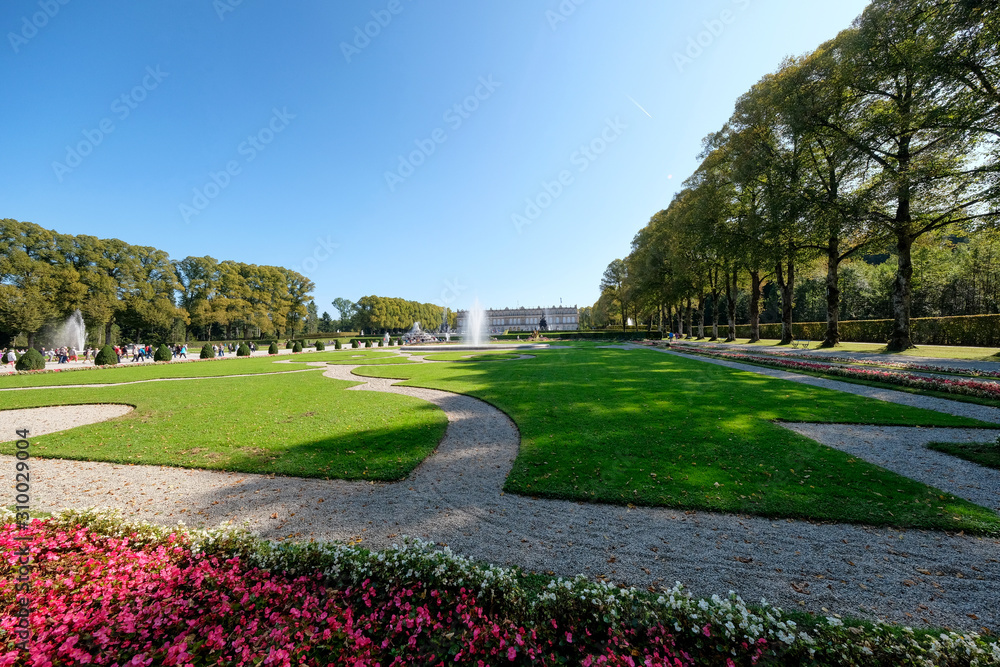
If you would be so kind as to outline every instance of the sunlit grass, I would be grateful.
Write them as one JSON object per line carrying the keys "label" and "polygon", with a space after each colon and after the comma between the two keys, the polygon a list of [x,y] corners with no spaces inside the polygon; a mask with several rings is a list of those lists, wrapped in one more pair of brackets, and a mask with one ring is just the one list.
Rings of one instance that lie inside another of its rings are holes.
{"label": "sunlit grass", "polygon": [[357,369],[358,374],[409,379],[404,384],[436,388],[474,395],[504,410],[516,422],[522,436],[521,449],[504,490],[533,496],[748,513],[761,515],[993,533],[1000,532],[1000,517],[992,512],[793,433],[774,420],[934,426],[984,426],[981,422],[793,383],[645,350],[625,351],[588,348],[538,352],[536,359],[503,363],[427,364]]}

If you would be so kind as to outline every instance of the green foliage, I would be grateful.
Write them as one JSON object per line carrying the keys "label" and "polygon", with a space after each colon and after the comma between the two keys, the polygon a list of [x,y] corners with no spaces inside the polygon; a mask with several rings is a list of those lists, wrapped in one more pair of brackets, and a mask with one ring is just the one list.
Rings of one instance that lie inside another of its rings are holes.
{"label": "green foliage", "polygon": [[293,343],[291,340],[287,340],[285,345],[285,349],[292,349],[293,347]]}
{"label": "green foliage", "polygon": [[336,339],[334,343],[335,349],[338,350],[342,349],[342,344],[340,340]]}
{"label": "green foliage", "polygon": [[29,348],[15,363],[15,369],[18,371],[25,371],[40,370],[45,368],[45,362],[44,358],[39,351],[33,348]]}
{"label": "green foliage", "polygon": [[352,339],[351,342],[351,347],[354,349],[358,349],[360,346],[359,341],[356,339]]}
{"label": "green foliage", "polygon": [[114,349],[111,345],[105,345],[97,354],[95,357],[95,366],[101,366],[116,365],[118,362],[118,357]]}
{"label": "green foliage", "polygon": [[200,352],[200,359],[208,359],[215,358],[216,354],[211,344],[205,344],[202,348]]}
{"label": "green foliage", "polygon": [[172,361],[173,355],[169,347],[165,343],[161,343],[154,353],[154,361],[161,362]]}
{"label": "green foliage", "polygon": [[245,343],[241,343],[237,349],[236,354],[237,357],[247,357],[251,356],[251,352],[249,348]]}
{"label": "green foliage", "polygon": [[366,331],[408,329],[416,322],[420,322],[424,329],[435,329],[442,321],[442,307],[435,304],[423,303],[396,298],[373,296],[364,296],[357,302],[352,324]]}
{"label": "green foliage", "polygon": [[294,353],[298,353],[302,352],[303,349],[302,344],[300,341],[295,341],[292,347],[292,352]]}
{"label": "green foliage", "polygon": [[316,351],[324,351],[326,346],[324,342],[321,340],[317,340],[315,344],[315,347]]}
{"label": "green foliage", "polygon": [[[1000,346],[1000,315],[973,315],[938,318],[910,318],[911,336],[914,343],[921,344],[965,346]],[[885,343],[891,335],[894,320],[884,319],[880,320],[855,320],[841,321],[839,325],[841,341]],[[806,322],[793,324],[794,338],[818,341],[824,338],[827,322]],[[780,338],[781,323],[760,324],[760,336],[765,339]],[[749,337],[750,325],[737,325],[737,338]]]}
{"label": "green foliage", "polygon": [[371,348],[373,347],[373,343],[372,340],[368,340],[367,342],[366,340],[365,347],[367,348]]}
{"label": "green foliage", "polygon": [[279,352],[276,342],[273,342],[269,345],[268,350],[268,354],[271,355],[277,355]]}

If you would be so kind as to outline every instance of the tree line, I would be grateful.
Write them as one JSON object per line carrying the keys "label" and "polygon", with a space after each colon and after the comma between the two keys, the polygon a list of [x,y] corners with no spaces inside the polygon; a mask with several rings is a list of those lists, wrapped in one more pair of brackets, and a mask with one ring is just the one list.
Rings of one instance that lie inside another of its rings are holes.
{"label": "tree line", "polygon": [[115,325],[125,337],[136,342],[147,338],[161,341],[188,336],[229,338],[293,337],[302,328],[315,284],[302,275],[283,267],[261,266],[207,257],[191,257],[172,261],[164,250],[128,244],[118,239],[100,239],[94,236],[61,234],[28,222],[5,219],[0,221],[0,336],[9,344],[18,334],[25,334],[31,347],[38,332],[79,309],[89,330],[101,331],[104,343],[109,343]]}
{"label": "tree line", "polygon": [[[338,327],[341,331],[392,332],[408,331],[418,321],[424,331],[434,331],[440,329],[445,309],[438,305],[430,303],[423,303],[397,298],[370,295],[362,297],[356,302],[343,298],[335,299],[332,304],[339,314]],[[454,327],[456,323],[456,314],[449,311],[447,314],[449,326]]]}
{"label": "tree line", "polygon": [[729,339],[734,337],[738,306],[743,302],[753,339],[759,338],[760,317],[769,293],[776,301],[784,343],[792,340],[800,273],[821,264],[827,347],[838,344],[842,306],[842,267],[893,264],[887,309],[894,326],[887,346],[894,351],[912,347],[909,322],[914,307],[915,257],[925,246],[956,246],[981,236],[997,222],[1000,187],[1000,8],[984,0],[874,0],[852,26],[808,55],[789,59],[739,99],[728,123],[703,141],[702,163],[665,210],[658,212],[633,239],[630,255],[610,263],[601,280],[601,297],[592,309],[595,319],[648,322],[676,317],[703,335],[709,310],[712,337],[717,337],[720,317],[729,325]]}

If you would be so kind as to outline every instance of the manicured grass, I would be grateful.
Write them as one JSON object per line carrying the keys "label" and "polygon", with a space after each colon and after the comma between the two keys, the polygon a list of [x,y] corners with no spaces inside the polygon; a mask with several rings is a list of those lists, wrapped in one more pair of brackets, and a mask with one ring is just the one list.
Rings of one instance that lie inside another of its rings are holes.
{"label": "manicured grass", "polygon": [[934,450],[949,454],[980,465],[1000,470],[1000,444],[994,443],[929,443],[927,447]]}
{"label": "manicured grass", "polygon": [[21,375],[0,376],[0,389],[20,387],[39,387],[84,384],[111,384],[163,378],[187,378],[287,372],[293,370],[300,370],[304,367],[274,362],[279,361],[291,361],[302,362],[320,360],[316,354],[302,355],[284,355],[269,357],[228,358],[193,362],[179,362],[164,364],[147,363],[124,366]]}
{"label": "manicured grass", "polygon": [[431,364],[359,369],[357,374],[408,379],[405,384],[443,389],[478,396],[505,411],[517,423],[523,440],[505,490],[534,496],[749,513],[761,515],[954,530],[991,534],[1000,532],[1000,518],[995,513],[817,443],[779,426],[773,420],[935,426],[984,426],[981,422],[793,383],[646,350],[627,351],[581,348],[538,352],[535,360],[504,363]]}
{"label": "manicured grass", "polygon": [[[354,384],[323,377],[318,372],[181,382],[152,382],[121,387],[57,389],[4,393],[4,409],[91,403],[133,404],[137,409],[121,418],[32,439],[32,456],[231,470],[243,472],[349,479],[395,480],[403,478],[433,451],[443,436],[448,420],[443,412],[429,403],[405,396],[343,390]],[[0,445],[0,454],[14,454],[13,442]]]}
{"label": "manicured grass", "polygon": [[330,364],[349,365],[415,363],[407,357],[402,357],[387,348],[385,350],[377,349],[346,349],[330,352],[321,352],[304,356],[296,356],[292,361],[297,363],[316,362],[326,362]]}
{"label": "manicured grass", "polygon": [[[892,354],[902,357],[934,357],[934,358],[1000,362],[1000,348],[990,347],[950,346],[934,345],[919,345],[914,349]],[[855,342],[843,342],[834,348],[819,348],[819,341],[813,341],[809,346],[810,351],[819,349],[835,351],[856,352],[864,352],[876,354],[889,354],[884,344]],[[779,339],[764,339],[755,343],[750,343],[748,339],[738,339],[733,342],[727,343],[724,339],[725,334],[723,329],[720,333],[720,339],[714,343],[730,345],[734,344],[745,345],[762,348],[774,347],[779,350],[793,349],[788,345],[778,346]]]}
{"label": "manicured grass", "polygon": [[430,361],[459,361],[463,362],[472,361],[490,361],[520,359],[520,352],[512,352],[501,350],[483,352],[461,351],[445,352],[426,355],[424,358]]}

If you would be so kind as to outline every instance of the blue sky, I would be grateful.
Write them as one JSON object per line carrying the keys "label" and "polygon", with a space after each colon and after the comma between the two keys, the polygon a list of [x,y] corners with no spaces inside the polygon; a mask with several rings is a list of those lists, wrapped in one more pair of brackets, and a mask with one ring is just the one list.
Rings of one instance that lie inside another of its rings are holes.
{"label": "blue sky", "polygon": [[164,249],[175,259],[193,255],[291,267],[311,277],[320,313],[334,297],[393,296],[463,308],[477,298],[488,307],[594,303],[602,271],[612,259],[626,255],[633,235],[669,200],[696,166],[701,139],[725,123],[737,97],[789,55],[804,54],[848,26],[867,2],[780,0],[638,1],[550,0],[517,3],[398,0],[268,2],[243,0],[178,0],[168,3],[65,0],[6,0],[0,8],[0,86],[6,99],[1,111],[0,214],[66,233],[96,235]]}

